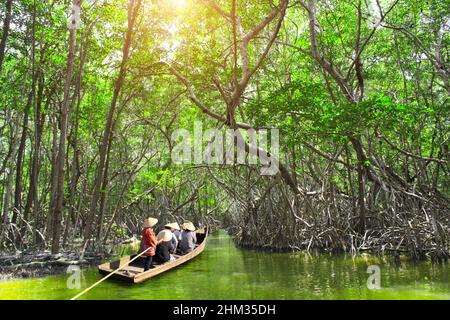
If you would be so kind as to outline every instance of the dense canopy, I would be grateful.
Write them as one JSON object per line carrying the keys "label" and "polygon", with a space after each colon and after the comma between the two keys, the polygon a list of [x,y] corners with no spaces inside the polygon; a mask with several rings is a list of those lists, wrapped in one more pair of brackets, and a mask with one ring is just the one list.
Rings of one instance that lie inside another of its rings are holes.
{"label": "dense canopy", "polygon": [[[279,250],[321,249],[351,251],[369,250],[405,253],[415,258],[447,259],[450,241],[449,106],[450,84],[450,2],[439,0],[280,0],[270,1],[240,0],[4,0],[0,6],[0,240],[4,249],[49,248],[55,253],[67,248],[99,249],[104,243],[138,233],[144,217],[155,216],[163,222],[191,220],[198,224],[222,225],[230,229],[240,245]],[[196,121],[206,128],[241,130],[279,129],[279,172],[274,175],[260,175],[261,164],[174,163],[172,154],[176,145],[172,135],[181,128],[193,133]]]}

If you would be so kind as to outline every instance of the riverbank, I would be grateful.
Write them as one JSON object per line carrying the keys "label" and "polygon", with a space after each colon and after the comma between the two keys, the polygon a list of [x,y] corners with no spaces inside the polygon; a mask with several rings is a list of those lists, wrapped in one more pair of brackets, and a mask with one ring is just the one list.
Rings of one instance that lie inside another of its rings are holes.
{"label": "riverbank", "polygon": [[54,255],[48,250],[37,250],[17,251],[13,253],[6,253],[0,254],[0,281],[4,280],[8,280],[32,278],[39,278],[66,273],[68,267],[76,265],[85,268],[96,266],[108,259],[111,259],[137,250],[139,242],[135,236],[130,238],[120,239],[118,243],[109,243],[97,252],[86,251],[81,258],[81,249],[62,250],[61,253]]}
{"label": "riverbank", "polygon": [[59,254],[53,255],[48,251],[38,251],[22,252],[18,251],[12,255],[0,255],[0,280],[8,280],[24,278],[35,278],[64,273],[70,265],[76,265],[86,267],[95,266],[105,259],[114,256],[107,253],[85,253],[83,258],[80,257],[79,251],[66,251]]}

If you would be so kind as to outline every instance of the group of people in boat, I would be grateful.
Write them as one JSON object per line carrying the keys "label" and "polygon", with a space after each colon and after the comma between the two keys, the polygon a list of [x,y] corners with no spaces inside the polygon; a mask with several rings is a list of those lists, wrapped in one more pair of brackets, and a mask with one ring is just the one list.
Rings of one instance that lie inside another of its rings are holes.
{"label": "group of people in boat", "polygon": [[186,254],[194,250],[197,241],[195,231],[196,229],[193,223],[189,221],[187,221],[180,227],[177,222],[169,223],[165,225],[163,230],[161,230],[156,236],[153,227],[158,223],[158,219],[154,218],[147,218],[144,222],[142,234],[141,251],[145,257],[144,272],[152,268],[154,262],[163,263],[174,260],[173,253]]}

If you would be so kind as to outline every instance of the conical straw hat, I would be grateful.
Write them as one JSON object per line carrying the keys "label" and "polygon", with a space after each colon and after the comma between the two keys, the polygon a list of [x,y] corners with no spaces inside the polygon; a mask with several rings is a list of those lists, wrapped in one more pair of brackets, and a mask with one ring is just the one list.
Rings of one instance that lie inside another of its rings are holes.
{"label": "conical straw hat", "polygon": [[193,223],[188,221],[189,222],[186,222],[182,224],[182,228],[190,231],[195,231],[195,227]]}
{"label": "conical straw hat", "polygon": [[172,239],[172,232],[169,230],[165,229],[165,230],[160,231],[157,236],[157,240],[161,240],[161,238],[164,242],[169,241]]}
{"label": "conical straw hat", "polygon": [[173,222],[175,223],[169,223],[165,225],[165,227],[174,228],[172,229],[180,230],[180,227],[177,222]]}
{"label": "conical straw hat", "polygon": [[174,229],[179,230],[180,230],[180,227],[178,223],[177,222],[173,222],[175,223],[172,223]]}
{"label": "conical straw hat", "polygon": [[143,226],[144,228],[149,227],[153,227],[158,221],[158,219],[154,218],[146,218],[148,219],[144,220]]}

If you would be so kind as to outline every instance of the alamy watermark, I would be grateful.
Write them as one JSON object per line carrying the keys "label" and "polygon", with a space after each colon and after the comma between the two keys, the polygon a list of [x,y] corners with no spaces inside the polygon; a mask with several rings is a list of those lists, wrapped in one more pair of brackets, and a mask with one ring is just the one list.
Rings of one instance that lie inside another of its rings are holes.
{"label": "alamy watermark", "polygon": [[81,283],[84,277],[83,278],[83,273],[79,265],[71,265],[67,267],[66,273],[70,274],[67,279],[66,284],[67,288],[72,290],[73,289],[80,289],[81,287]]}
{"label": "alamy watermark", "polygon": [[80,6],[74,3],[70,9],[70,10],[67,23],[67,28],[71,30],[76,29],[79,27],[81,20],[81,15],[80,17],[81,10]]}
{"label": "alamy watermark", "polygon": [[369,265],[366,272],[370,275],[369,276],[367,280],[367,288],[370,290],[376,290],[381,289],[381,270],[379,266],[377,265]]}
{"label": "alamy watermark", "polygon": [[279,171],[279,130],[275,128],[267,129],[249,129],[245,130],[239,129],[225,129],[209,128],[204,130],[202,122],[196,121],[194,124],[193,136],[188,129],[178,129],[173,132],[171,136],[172,145],[175,145],[172,149],[171,156],[173,163],[178,164],[193,164],[197,165],[204,164],[234,165],[238,164],[261,165],[260,175],[276,175]]}

